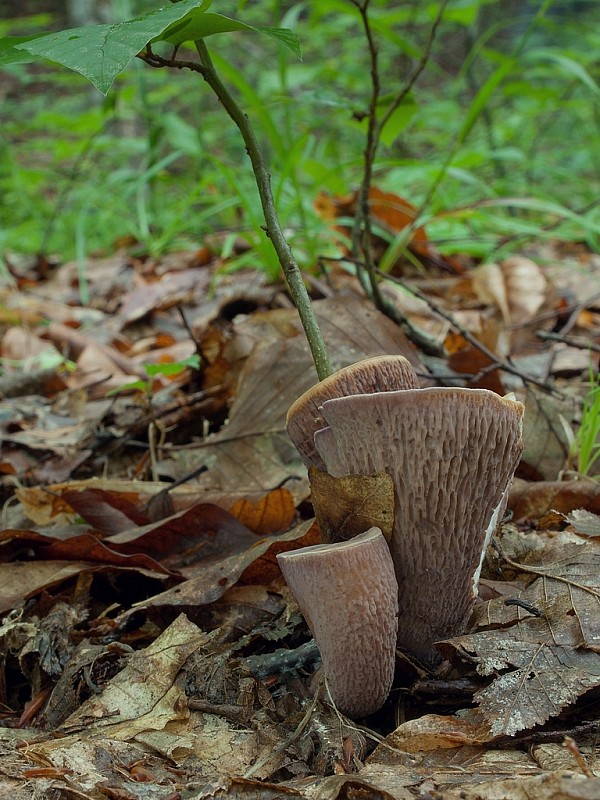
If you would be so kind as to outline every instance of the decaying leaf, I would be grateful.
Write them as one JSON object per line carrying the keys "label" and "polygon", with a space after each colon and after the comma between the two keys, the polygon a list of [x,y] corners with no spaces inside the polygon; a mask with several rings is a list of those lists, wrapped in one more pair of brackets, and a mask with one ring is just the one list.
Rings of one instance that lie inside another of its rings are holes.
{"label": "decaying leaf", "polygon": [[[372,185],[369,190],[368,202],[371,221],[374,228],[379,227],[392,237],[413,225],[419,213],[416,207],[395,193],[384,191]],[[333,196],[321,191],[315,199],[314,205],[317,212],[324,220],[337,223],[333,229],[342,235],[341,245],[344,250],[351,239],[351,228],[347,221],[355,216],[358,192],[353,192],[346,196]],[[458,259],[449,256],[445,258],[429,240],[423,226],[417,226],[412,230],[407,242],[408,249],[430,266],[436,266],[446,271],[458,274],[463,273],[463,268]],[[386,247],[386,242],[375,234],[372,238],[371,244],[375,257],[379,257]]]}
{"label": "decaying leaf", "polygon": [[522,567],[524,573],[529,573],[536,578],[517,598],[518,602],[508,605],[505,597],[490,601],[477,610],[476,632],[450,640],[445,644],[476,658],[480,674],[496,676],[488,687],[477,692],[475,697],[494,735],[511,735],[544,722],[558,713],[589,689],[600,685],[600,546],[595,540],[583,544],[557,545],[555,549],[547,549]]}
{"label": "decaying leaf", "polygon": [[579,508],[574,510],[566,516],[566,521],[571,524],[575,531],[577,533],[592,537],[596,537],[600,536],[600,515],[592,513],[584,509]]}
{"label": "decaying leaf", "polygon": [[270,492],[255,503],[245,499],[238,500],[231,508],[231,514],[251,530],[260,535],[266,535],[287,530],[293,522],[295,515],[295,508],[292,495],[287,489],[279,488]]}
{"label": "decaying leaf", "polygon": [[314,539],[308,539],[313,525],[312,520],[301,524],[286,533],[261,539],[248,548],[216,560],[210,559],[183,570],[189,577],[185,582],[169,590],[153,596],[138,606],[149,608],[165,607],[180,608],[189,606],[194,607],[211,603],[218,599],[243,576],[248,580],[252,569],[261,571],[261,580],[267,583],[280,575],[275,557],[275,553],[300,546],[317,543]]}
{"label": "decaying leaf", "polygon": [[[289,405],[317,381],[312,360],[304,337],[299,333],[296,311],[283,314],[279,311],[263,314],[258,321],[242,324],[241,328],[258,327],[258,331],[266,331],[263,342],[258,343],[245,363],[239,381],[238,392],[231,407],[227,426],[204,442],[177,453],[173,471],[176,478],[203,464],[208,468],[198,479],[198,485],[216,498],[223,497],[228,502],[242,498],[255,501],[286,481],[286,488],[299,500],[306,496],[305,471],[285,431],[285,418]],[[388,318],[357,300],[345,298],[344,302],[332,299],[316,303],[315,308],[336,367],[341,367],[371,355],[386,353],[405,355],[419,372],[426,372],[413,347]],[[283,328],[287,333],[287,338],[281,338],[279,331]],[[273,326],[276,322],[278,335],[274,337]]]}
{"label": "decaying leaf", "polygon": [[541,268],[531,259],[521,256],[513,256],[500,263],[486,263],[472,273],[472,286],[481,301],[495,304],[499,310],[506,325],[521,325],[533,319],[545,302],[548,290],[548,282]]}
{"label": "decaying leaf", "polygon": [[107,726],[114,726],[111,735],[123,739],[134,738],[137,733],[149,730],[161,730],[170,719],[176,719],[186,712],[180,689],[174,685],[175,677],[190,654],[206,641],[207,635],[181,615],[156,639],[146,649],[133,653],[126,666],[108,683],[99,697],[93,697],[84,703],[63,723],[62,730],[66,732],[85,728],[88,735]]}
{"label": "decaying leaf", "polygon": [[600,513],[600,482],[587,478],[580,478],[575,480],[558,480],[531,482],[516,478],[510,491],[509,508],[513,514],[513,520],[518,523],[534,523],[552,510],[566,515],[576,509],[584,509],[589,512]]}
{"label": "decaying leaf", "polygon": [[350,539],[374,526],[380,528],[389,543],[391,538],[394,518],[394,489],[391,477],[385,473],[375,476],[345,476],[336,478],[315,468],[310,468],[309,476],[316,517],[321,533],[325,541],[343,541]]}
{"label": "decaying leaf", "polygon": [[557,398],[533,388],[528,388],[523,398],[526,410],[523,422],[523,432],[524,448],[521,471],[529,468],[533,479],[555,480],[568,463],[569,449],[569,439],[564,423],[572,418],[575,407],[573,401],[565,398]]}

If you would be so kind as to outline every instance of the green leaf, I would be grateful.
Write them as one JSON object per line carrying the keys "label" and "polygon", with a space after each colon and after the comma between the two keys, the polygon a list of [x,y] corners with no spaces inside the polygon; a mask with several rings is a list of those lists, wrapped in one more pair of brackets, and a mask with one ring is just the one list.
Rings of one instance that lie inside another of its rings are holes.
{"label": "green leaf", "polygon": [[42,33],[30,36],[14,36],[0,37],[0,65],[4,65],[20,63],[29,63],[36,60],[35,56],[21,49],[17,49],[17,46],[35,39],[43,35]]}
{"label": "green leaf", "polygon": [[148,386],[148,382],[140,379],[122,385],[107,392],[107,397],[113,396],[118,394],[135,390],[146,392]]}
{"label": "green leaf", "polygon": [[581,63],[563,53],[556,52],[552,50],[540,48],[532,51],[528,54],[528,58],[534,60],[547,60],[553,62],[574,78],[578,80],[590,89],[596,95],[600,94],[600,88],[594,79]]}
{"label": "green leaf", "polygon": [[299,40],[295,33],[288,29],[268,27],[255,27],[220,14],[212,13],[206,13],[201,9],[197,9],[190,12],[186,17],[162,32],[160,36],[156,37],[155,41],[166,41],[176,46],[188,41],[194,41],[216,34],[237,31],[249,31],[263,33],[281,42],[299,57],[301,57]]}
{"label": "green leaf", "polygon": [[284,45],[300,59],[302,58],[300,41],[297,35],[291,30],[287,28],[280,28],[264,26],[256,27],[256,30],[269,36],[275,39]]}
{"label": "green leaf", "polygon": [[400,134],[407,126],[419,109],[417,102],[412,92],[404,100],[401,104],[390,116],[381,132],[381,141],[385,146],[390,147]]}
{"label": "green leaf", "polygon": [[144,369],[149,377],[153,377],[157,375],[170,376],[176,375],[183,371],[188,366],[198,370],[200,363],[199,355],[195,354],[180,361],[172,363],[167,363],[145,364]]}
{"label": "green leaf", "polygon": [[191,9],[199,13],[210,6],[210,0],[180,0],[180,2],[162,8],[138,18],[123,23],[88,26],[63,31],[18,44],[16,48],[61,64],[81,74],[88,79],[104,94],[108,92],[116,77],[148,42],[155,40],[168,28],[189,14]]}
{"label": "green leaf", "polygon": [[[116,77],[127,65],[149,42],[166,41],[174,45],[203,38],[218,33],[245,30],[264,33],[280,41],[300,57],[299,40],[291,30],[266,27],[254,27],[218,14],[206,13],[212,0],[181,0],[176,3],[162,8],[138,18],[112,25],[99,25],[82,27],[45,35],[36,38],[24,37],[18,42],[7,43],[5,53],[6,63],[15,63],[18,51],[25,51],[35,57],[47,58],[81,74],[92,82],[103,94],[107,94]],[[20,60],[32,60],[28,55]]]}

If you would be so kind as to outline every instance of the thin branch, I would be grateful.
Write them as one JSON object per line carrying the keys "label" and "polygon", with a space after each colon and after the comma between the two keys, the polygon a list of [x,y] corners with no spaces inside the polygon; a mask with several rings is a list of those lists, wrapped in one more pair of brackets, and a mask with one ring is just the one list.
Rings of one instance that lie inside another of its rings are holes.
{"label": "thin branch", "polygon": [[266,224],[265,231],[275,250],[292,298],[297,309],[306,335],[319,380],[328,376],[332,371],[325,343],[316,318],[301,272],[283,232],[275,206],[270,183],[270,177],[261,148],[249,120],[218,75],[204,41],[199,40],[195,42],[200,59],[200,63],[170,59],[164,59],[156,54],[149,48],[139,54],[140,58],[153,67],[166,67],[191,70],[200,73],[218,98],[227,113],[236,125],[242,136],[251,162]]}
{"label": "thin branch", "polygon": [[371,94],[367,116],[368,123],[364,154],[363,178],[358,192],[352,236],[352,255],[355,260],[362,256],[372,299],[377,308],[392,317],[392,309],[383,296],[380,289],[370,245],[373,237],[369,207],[369,197],[375,160],[380,143],[382,130],[405,99],[428,63],[438,28],[449,0],[442,0],[418,63],[381,119],[376,118],[381,91],[378,49],[369,18],[369,8],[370,0],[349,0],[359,12],[366,39],[370,62]]}
{"label": "thin branch", "polygon": [[[379,310],[400,327],[403,333],[422,351],[428,355],[436,357],[441,357],[445,356],[445,352],[442,346],[430,336],[413,326],[408,319],[389,298],[382,294]],[[361,259],[348,256],[336,257],[320,256],[320,261],[335,262],[348,262],[356,265],[357,271],[359,278],[365,269],[365,264]],[[361,285],[365,288],[361,280]]]}
{"label": "thin branch", "polygon": [[590,350],[596,352],[600,352],[600,345],[594,343],[590,340],[583,337],[563,335],[542,330],[536,331],[536,336],[541,339],[555,341],[563,343],[575,348],[586,350]]}
{"label": "thin branch", "polygon": [[470,344],[489,359],[498,369],[518,377],[525,382],[535,385],[556,396],[560,396],[559,392],[550,384],[524,372],[516,367],[508,361],[500,358],[491,350],[483,344],[467,329],[456,320],[452,315],[441,308],[426,295],[419,290],[400,279],[377,270],[379,275],[401,286],[409,293],[426,303],[433,312],[448,322]]}
{"label": "thin branch", "polygon": [[429,62],[433,45],[447,5],[450,0],[442,0],[431,28],[421,57],[415,68],[381,120],[380,126],[380,130],[383,129],[395,111],[397,110],[411,90]]}
{"label": "thin branch", "polygon": [[377,117],[377,109],[380,93],[378,49],[371,27],[368,11],[369,1],[350,0],[359,11],[368,47],[372,90],[367,117],[367,133],[364,152],[363,178],[358,193],[352,235],[352,255],[356,260],[362,255],[368,279],[370,293],[376,307],[382,311],[383,301],[375,272],[375,266],[371,250],[372,232],[369,208],[369,192],[372,180],[373,167],[379,143],[380,127]]}

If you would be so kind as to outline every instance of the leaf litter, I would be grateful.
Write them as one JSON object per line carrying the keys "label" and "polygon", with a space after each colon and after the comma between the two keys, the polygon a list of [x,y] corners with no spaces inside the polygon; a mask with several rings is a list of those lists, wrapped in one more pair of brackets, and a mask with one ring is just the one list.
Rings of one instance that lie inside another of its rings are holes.
{"label": "leaf litter", "polygon": [[[276,553],[318,542],[306,473],[284,430],[286,409],[316,378],[298,321],[280,287],[268,287],[252,272],[227,277],[209,251],[144,261],[124,254],[100,261],[89,271],[92,308],[79,307],[73,265],[63,265],[24,291],[2,290],[7,315],[1,342],[3,356],[33,365],[32,381],[23,388],[8,360],[0,419],[5,510],[0,545],[1,669],[0,682],[0,792],[14,797],[167,798],[251,796],[411,798],[419,794],[445,798],[591,797],[600,794],[596,767],[597,699],[600,682],[600,565],[597,480],[572,475],[565,424],[577,427],[577,405],[568,359],[557,358],[569,344],[536,337],[560,321],[562,299],[574,288],[571,271],[542,267],[534,252],[474,271],[441,259],[421,229],[412,247],[427,262],[429,273],[409,276],[420,292],[418,302],[390,292],[411,319],[447,349],[445,358],[418,351],[394,324],[367,304],[354,277],[332,267],[330,294],[315,305],[336,368],[378,353],[402,353],[414,364],[424,386],[447,381],[516,391],[527,404],[526,450],[510,500],[514,524],[502,526],[485,562],[479,602],[467,633],[439,645],[446,661],[433,675],[401,657],[391,699],[374,718],[352,723],[332,708],[319,680],[318,653],[277,566]],[[153,377],[146,391],[111,392],[134,379],[148,379],[143,365],[181,362],[196,351],[202,355],[200,369]],[[551,394],[525,386],[516,374],[500,370],[463,336],[465,331],[488,344],[500,363],[507,357],[556,390]],[[312,490],[331,496],[332,514],[344,524],[352,485],[327,483]],[[583,300],[573,331],[597,340],[600,330],[597,306]],[[377,484],[360,502],[365,517],[385,517],[387,486]],[[402,222],[382,213],[385,192],[373,196],[373,213],[392,229]],[[456,319],[461,341],[451,339],[447,315]],[[407,267],[398,262],[393,274],[405,276]]]}

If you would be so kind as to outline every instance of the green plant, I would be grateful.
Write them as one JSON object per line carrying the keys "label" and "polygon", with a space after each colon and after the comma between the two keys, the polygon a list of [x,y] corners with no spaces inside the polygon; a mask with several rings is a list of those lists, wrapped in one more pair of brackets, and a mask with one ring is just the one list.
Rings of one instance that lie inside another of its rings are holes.
{"label": "green plant", "polygon": [[[585,240],[593,249],[600,249],[600,125],[599,81],[600,5],[588,1],[584,13],[572,14],[569,0],[494,3],[487,0],[453,0],[447,4],[426,65],[384,127],[373,163],[373,183],[420,206],[429,237],[443,253],[470,254],[479,259],[498,258],[540,239]],[[182,71],[175,80],[164,70],[127,69],[118,75],[107,100],[102,101],[80,76],[46,63],[43,68],[21,63],[7,66],[19,90],[3,99],[3,123],[0,138],[0,247],[10,250],[58,252],[64,259],[77,255],[85,290],[85,262],[90,253],[112,249],[115,238],[130,235],[139,241],[139,249],[156,256],[168,249],[192,248],[208,233],[222,233],[228,269],[250,265],[276,275],[280,264],[262,230],[263,221],[251,174],[245,167],[235,129],[219,123],[219,102],[194,88],[198,75]],[[259,38],[249,36],[239,48],[240,32],[219,37],[219,53],[210,53],[219,74],[234,88],[241,107],[257,125],[271,167],[274,199],[296,257],[303,268],[314,269],[320,255],[339,255],[327,226],[314,213],[311,202],[320,189],[343,195],[363,183],[365,137],[372,98],[369,49],[361,38],[361,10],[351,0],[322,0],[318,3],[259,1],[241,4],[245,23],[255,27],[277,13],[302,36],[304,61],[286,58],[283,45],[269,48],[267,61]],[[441,2],[371,0],[367,9],[378,56],[381,87],[375,109],[380,123],[423,58]],[[0,22],[0,37],[12,30],[31,36],[50,20]],[[253,249],[239,258],[226,249],[234,234],[245,236]],[[384,268],[406,244],[407,231],[391,239]],[[133,11],[148,7],[146,0],[130,0]],[[21,49],[21,62],[33,58]]]}
{"label": "green plant", "polygon": [[589,388],[584,397],[583,404],[581,422],[579,427],[575,434],[572,446],[572,451],[577,459],[578,472],[582,475],[591,475],[596,463],[600,457],[600,374],[594,375],[593,368],[590,367]]}
{"label": "green plant", "polygon": [[148,379],[138,379],[134,381],[128,382],[117,388],[109,392],[107,396],[133,391],[139,391],[143,393],[148,401],[151,401],[154,390],[154,380],[155,376],[173,377],[178,375],[188,367],[198,370],[200,363],[200,359],[198,355],[194,355],[176,362],[144,364],[143,367]]}

